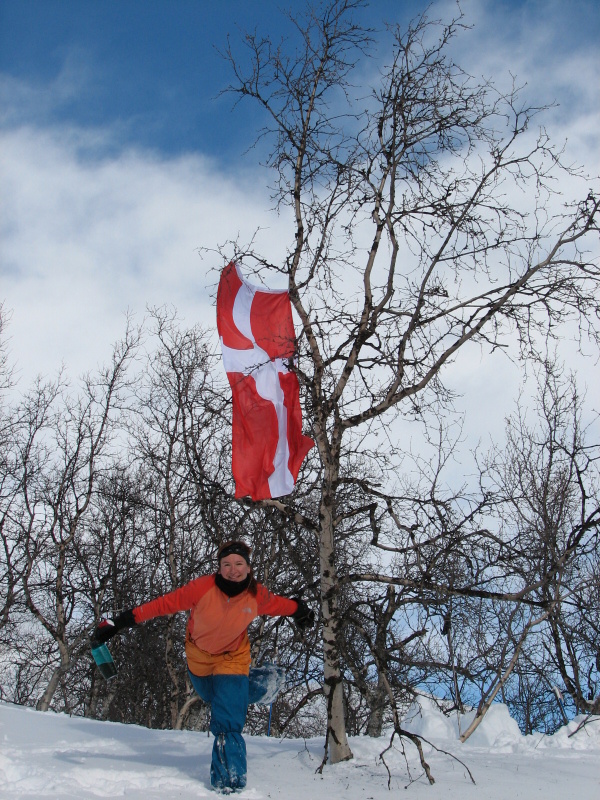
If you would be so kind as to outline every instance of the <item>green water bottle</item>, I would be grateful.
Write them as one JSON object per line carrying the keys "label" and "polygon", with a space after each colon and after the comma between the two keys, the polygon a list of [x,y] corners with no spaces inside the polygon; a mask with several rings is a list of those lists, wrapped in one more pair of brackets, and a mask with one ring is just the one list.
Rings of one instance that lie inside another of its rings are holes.
{"label": "green water bottle", "polygon": [[117,670],[115,664],[106,643],[99,643],[94,640],[92,640],[91,652],[94,660],[97,665],[101,675],[108,681],[115,677],[117,674]]}

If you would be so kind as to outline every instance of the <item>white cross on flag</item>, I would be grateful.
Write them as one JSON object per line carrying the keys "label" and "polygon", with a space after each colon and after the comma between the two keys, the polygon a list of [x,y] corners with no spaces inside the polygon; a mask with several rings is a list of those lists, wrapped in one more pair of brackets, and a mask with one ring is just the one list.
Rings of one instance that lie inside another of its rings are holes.
{"label": "white cross on flag", "polygon": [[297,375],[288,368],[295,355],[295,335],[288,292],[284,290],[268,290],[248,284],[238,266],[232,262],[222,271],[217,298],[217,326],[221,342],[224,365],[232,391],[233,408],[232,421],[232,469],[236,487],[235,497],[249,496],[254,500],[284,496],[292,492],[303,460],[314,444],[312,439],[302,434],[302,419]]}

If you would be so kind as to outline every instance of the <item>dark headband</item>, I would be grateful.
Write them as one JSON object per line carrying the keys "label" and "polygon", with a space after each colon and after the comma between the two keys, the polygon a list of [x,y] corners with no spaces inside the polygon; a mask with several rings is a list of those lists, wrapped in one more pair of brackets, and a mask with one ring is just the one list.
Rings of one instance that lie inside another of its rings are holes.
{"label": "dark headband", "polygon": [[240,542],[234,542],[227,545],[218,553],[218,561],[220,561],[227,556],[234,554],[240,555],[250,566],[250,549],[244,544]]}

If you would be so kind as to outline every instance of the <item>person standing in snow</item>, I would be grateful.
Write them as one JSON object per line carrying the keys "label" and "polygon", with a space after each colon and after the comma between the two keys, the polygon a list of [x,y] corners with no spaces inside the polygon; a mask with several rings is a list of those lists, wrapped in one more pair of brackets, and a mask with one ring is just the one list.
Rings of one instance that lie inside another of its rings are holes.
{"label": "person standing in snow", "polygon": [[[124,612],[112,620],[105,620],[95,629],[94,638],[102,644],[120,631],[159,616],[169,615],[181,611],[189,611],[185,648],[190,679],[196,692],[211,708],[210,730],[215,735],[210,772],[212,788],[225,793],[243,789],[246,784],[246,748],[242,733],[246,718],[250,695],[249,673],[251,658],[247,627],[258,616],[291,616],[302,632],[314,624],[314,612],[301,600],[272,594],[253,577],[250,560],[251,550],[243,541],[234,540],[222,544],[218,551],[218,570],[215,574],[199,577],[178,589]],[[253,702],[260,701],[256,688],[252,686]]]}

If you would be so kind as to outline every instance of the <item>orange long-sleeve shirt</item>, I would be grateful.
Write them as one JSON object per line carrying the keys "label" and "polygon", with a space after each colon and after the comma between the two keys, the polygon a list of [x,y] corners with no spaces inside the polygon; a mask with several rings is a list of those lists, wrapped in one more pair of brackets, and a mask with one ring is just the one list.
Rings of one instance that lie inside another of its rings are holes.
{"label": "orange long-sleeve shirt", "polygon": [[190,611],[186,635],[186,654],[190,671],[199,676],[211,674],[247,674],[250,666],[250,645],[247,632],[248,625],[258,616],[292,615],[297,609],[296,601],[270,593],[264,585],[258,583],[256,597],[246,590],[235,597],[230,597],[220,590],[215,583],[215,574],[197,578],[180,588],[133,609],[135,621],[141,623],[158,616],[170,615],[179,611]]}

